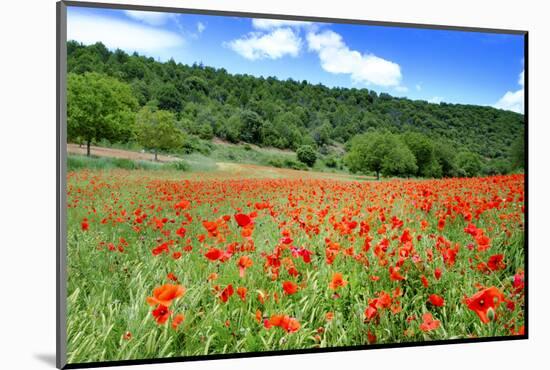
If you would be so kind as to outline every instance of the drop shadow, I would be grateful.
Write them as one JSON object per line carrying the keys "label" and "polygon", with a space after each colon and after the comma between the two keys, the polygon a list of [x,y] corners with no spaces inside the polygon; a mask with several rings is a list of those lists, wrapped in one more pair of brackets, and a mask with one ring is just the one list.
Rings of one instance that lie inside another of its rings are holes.
{"label": "drop shadow", "polygon": [[34,354],[34,357],[45,364],[49,365],[55,368],[56,366],[56,355],[51,353],[45,353],[47,354],[41,353],[43,354]]}

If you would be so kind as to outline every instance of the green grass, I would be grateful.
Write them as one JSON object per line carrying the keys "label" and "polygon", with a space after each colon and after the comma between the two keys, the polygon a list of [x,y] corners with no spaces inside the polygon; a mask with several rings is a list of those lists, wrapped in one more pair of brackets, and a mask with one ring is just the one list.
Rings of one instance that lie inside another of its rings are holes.
{"label": "green grass", "polygon": [[128,170],[151,170],[155,171],[162,170],[189,171],[191,168],[189,164],[184,160],[176,161],[169,163],[156,163],[151,161],[137,160],[133,160],[122,158],[103,157],[91,156],[90,157],[70,154],[67,158],[67,171],[74,171],[83,169],[100,170],[125,169]]}

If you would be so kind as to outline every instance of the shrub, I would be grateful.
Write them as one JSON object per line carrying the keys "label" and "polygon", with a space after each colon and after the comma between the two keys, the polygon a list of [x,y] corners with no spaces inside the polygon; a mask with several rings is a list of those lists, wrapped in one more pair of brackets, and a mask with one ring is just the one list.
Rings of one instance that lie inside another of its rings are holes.
{"label": "shrub", "polygon": [[317,154],[315,150],[309,145],[304,145],[300,147],[299,147],[296,153],[297,155],[298,160],[303,163],[310,167],[314,165],[317,158]]}

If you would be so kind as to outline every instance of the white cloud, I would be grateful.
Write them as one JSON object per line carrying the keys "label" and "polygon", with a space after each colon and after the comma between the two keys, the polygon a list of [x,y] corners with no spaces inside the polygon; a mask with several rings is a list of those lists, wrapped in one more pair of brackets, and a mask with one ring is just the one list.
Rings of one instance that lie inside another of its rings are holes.
{"label": "white cloud", "polygon": [[278,59],[286,55],[296,57],[299,53],[302,42],[301,38],[290,28],[275,28],[272,32],[265,34],[254,32],[225,44],[227,46],[247,59],[251,60],[268,59]]}
{"label": "white cloud", "polygon": [[512,111],[523,114],[524,112],[524,70],[519,74],[518,83],[521,87],[521,89],[514,91],[509,91],[504,94],[494,106],[495,108]]}
{"label": "white cloud", "polygon": [[199,34],[203,32],[205,30],[206,26],[201,22],[197,22],[197,30]]}
{"label": "white cloud", "polygon": [[422,88],[421,84],[416,84],[416,86],[415,87],[417,91],[421,91],[422,89]]}
{"label": "white cloud", "polygon": [[442,102],[443,98],[444,97],[435,96],[428,100],[429,103],[440,104]]}
{"label": "white cloud", "polygon": [[148,26],[107,17],[102,17],[74,14],[68,16],[67,33],[67,40],[75,40],[89,45],[100,41],[107,47],[111,49],[119,48],[129,52],[159,53],[167,49],[179,47],[184,45],[185,41],[181,36],[175,33],[158,29]]}
{"label": "white cloud", "polygon": [[160,12],[142,11],[131,10],[127,10],[123,12],[129,17],[136,20],[146,23],[150,25],[157,26],[165,24],[169,18],[173,17],[173,14]]}
{"label": "white cloud", "polygon": [[309,49],[318,53],[321,63],[322,68],[328,72],[338,74],[350,74],[351,78],[354,83],[361,83],[372,84],[382,86],[396,87],[400,86],[402,76],[400,66],[396,63],[384,59],[372,54],[362,54],[357,51],[349,49],[340,35],[332,31],[328,30],[321,33],[308,33],[307,38]]}
{"label": "white cloud", "polygon": [[393,88],[398,92],[405,93],[403,92],[408,92],[408,87],[400,85],[396,86]]}
{"label": "white cloud", "polygon": [[286,27],[300,27],[309,26],[314,23],[302,21],[276,20],[270,19],[253,19],[252,22],[253,27],[260,30],[271,30],[275,28]]}

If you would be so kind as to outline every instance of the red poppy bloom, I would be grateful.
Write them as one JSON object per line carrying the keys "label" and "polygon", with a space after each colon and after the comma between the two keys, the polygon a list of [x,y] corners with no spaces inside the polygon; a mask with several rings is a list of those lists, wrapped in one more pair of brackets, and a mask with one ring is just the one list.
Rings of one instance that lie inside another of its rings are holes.
{"label": "red poppy bloom", "polygon": [[398,267],[390,266],[389,271],[390,275],[390,279],[393,281],[400,281],[405,279],[405,277],[399,272],[400,268]]}
{"label": "red poppy bloom", "polygon": [[89,223],[87,218],[84,218],[81,223],[81,229],[84,231],[88,231],[89,229]]}
{"label": "red poppy bloom", "polygon": [[155,320],[158,324],[162,324],[166,323],[172,312],[165,306],[160,304],[156,309],[152,311],[152,315],[154,316]]}
{"label": "red poppy bloom", "polygon": [[442,274],[442,270],[440,268],[436,268],[434,272],[434,276],[438,281],[441,278]]}
{"label": "red poppy bloom", "polygon": [[147,297],[147,303],[150,305],[160,305],[168,307],[172,304],[172,301],[184,295],[185,293],[185,288],[180,285],[166,284],[161,286],[154,289],[152,297]]}
{"label": "red poppy bloom", "polygon": [[464,303],[468,306],[469,309],[474,311],[478,316],[483,323],[488,323],[490,320],[487,314],[489,311],[493,311],[493,314],[498,305],[505,300],[504,294],[500,290],[493,286],[492,287],[484,289],[471,296],[464,299]]}
{"label": "red poppy bloom", "polygon": [[176,229],[176,234],[182,238],[184,238],[186,234],[186,231],[188,231],[184,228],[182,227],[177,230]]}
{"label": "red poppy bloom", "polygon": [[429,297],[429,302],[433,305],[439,307],[445,306],[444,305],[445,301],[444,300],[442,297],[436,294],[431,294]]}
{"label": "red poppy bloom", "polygon": [[493,255],[489,257],[487,264],[487,266],[491,271],[495,271],[505,269],[506,265],[503,260],[504,260],[504,255],[502,254],[496,254],[498,255]]}
{"label": "red poppy bloom", "polygon": [[177,329],[181,323],[185,320],[185,316],[184,315],[180,313],[181,314],[177,314],[173,319],[171,325],[173,329]]}
{"label": "red poppy bloom", "polygon": [[205,253],[205,257],[212,261],[215,261],[219,259],[223,255],[223,251],[222,251],[219,249],[215,248],[211,248]]}
{"label": "red poppy bloom", "polygon": [[347,285],[347,281],[343,279],[343,275],[341,273],[337,272],[333,274],[331,282],[329,284],[329,288],[333,290],[335,290],[339,288],[340,287],[344,287]]}
{"label": "red poppy bloom", "polygon": [[244,214],[237,214],[234,216],[237,223],[240,227],[245,227],[251,223],[252,221],[250,217],[248,215]]}
{"label": "red poppy bloom", "polygon": [[237,264],[237,265],[239,268],[239,273],[240,277],[244,277],[245,271],[245,269],[251,267],[253,263],[252,259],[250,257],[246,256],[241,256],[238,261]]}
{"label": "red poppy bloom", "polygon": [[420,330],[424,331],[425,332],[431,331],[437,329],[440,325],[440,321],[438,320],[434,320],[432,314],[430,313],[426,313],[422,315],[423,321],[421,325],[420,323]]}
{"label": "red poppy bloom", "polygon": [[224,303],[227,302],[230,297],[234,294],[234,290],[232,285],[230,284],[221,292],[220,297],[221,299]]}
{"label": "red poppy bloom", "polygon": [[295,283],[291,281],[284,281],[282,285],[284,290],[285,294],[290,295],[291,295],[295,294],[298,290],[298,285]]}
{"label": "red poppy bloom", "polygon": [[246,297],[247,292],[247,288],[245,287],[240,287],[238,288],[237,289],[237,293],[242,301],[244,301]]}

